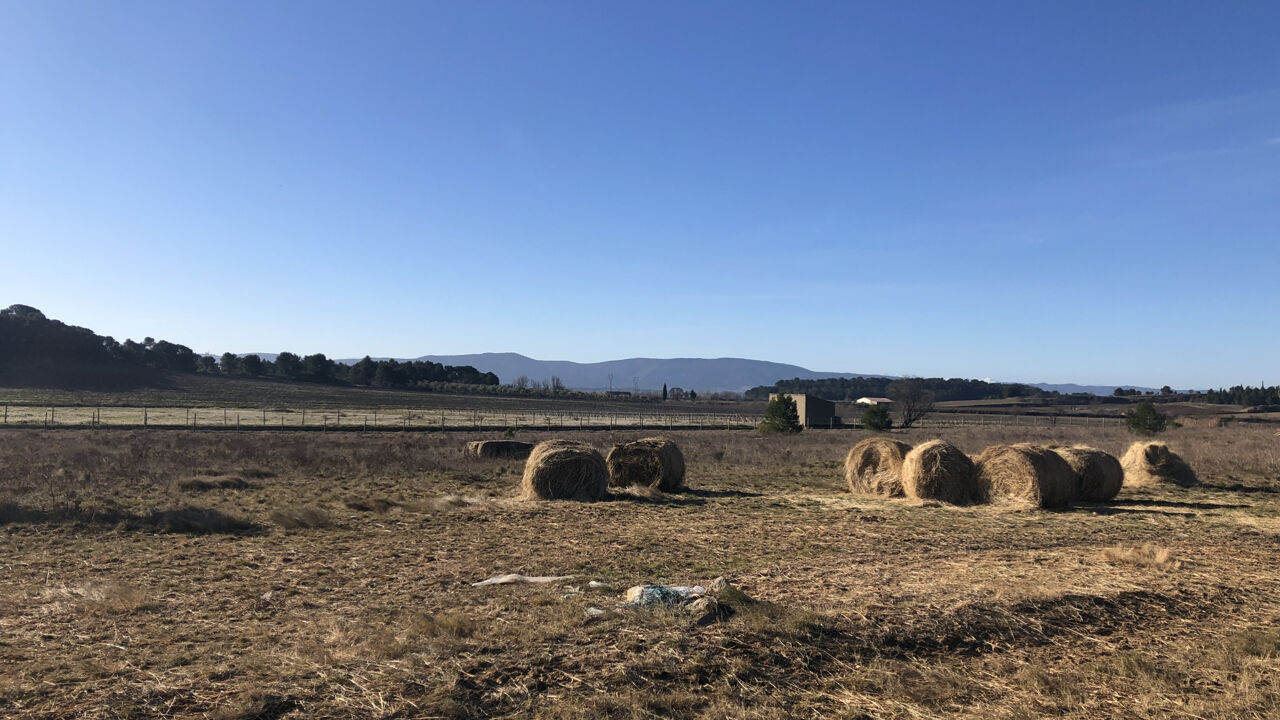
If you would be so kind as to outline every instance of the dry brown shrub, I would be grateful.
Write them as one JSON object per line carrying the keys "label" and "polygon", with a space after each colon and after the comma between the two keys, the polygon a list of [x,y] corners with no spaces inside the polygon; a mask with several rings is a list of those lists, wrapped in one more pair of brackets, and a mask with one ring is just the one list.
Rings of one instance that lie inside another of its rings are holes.
{"label": "dry brown shrub", "polygon": [[665,492],[676,492],[684,486],[686,468],[682,452],[673,441],[660,437],[651,437],[612,446],[606,459],[611,485],[622,487],[637,485],[657,488]]}
{"label": "dry brown shrub", "polygon": [[271,513],[271,520],[278,525],[286,529],[324,528],[333,524],[330,516],[324,509],[317,506],[308,504],[300,506],[285,508],[278,508]]}
{"label": "dry brown shrub", "polygon": [[906,497],[922,500],[938,500],[954,504],[966,504],[974,499],[976,491],[973,463],[965,453],[944,440],[932,440],[919,445],[906,454],[902,467],[902,485]]}
{"label": "dry brown shrub", "polygon": [[195,477],[178,482],[179,489],[190,492],[205,492],[220,489],[238,490],[252,488],[251,484],[241,477],[233,475]]}
{"label": "dry brown shrub", "polygon": [[1078,445],[1072,447],[1054,448],[1054,452],[1060,456],[1071,468],[1074,475],[1074,499],[1092,502],[1104,502],[1113,499],[1121,488],[1124,478],[1124,472],[1118,459],[1106,452],[1086,446]]}
{"label": "dry brown shrub", "polygon": [[1168,548],[1156,546],[1150,542],[1139,546],[1118,545],[1104,549],[1102,555],[1105,560],[1112,563],[1127,564],[1163,569],[1177,569],[1181,567],[1181,562],[1174,559],[1172,551]]}
{"label": "dry brown shrub", "polygon": [[147,594],[142,588],[135,585],[108,580],[94,580],[84,582],[77,585],[53,589],[45,592],[42,597],[53,602],[49,609],[56,611],[70,607],[94,615],[117,614],[126,614],[150,608]]}
{"label": "dry brown shrub", "polygon": [[537,444],[526,463],[521,485],[521,498],[526,499],[568,499],[588,501],[604,499],[608,493],[609,473],[604,459],[599,452],[587,443],[567,440],[550,440]]}
{"label": "dry brown shrub", "polygon": [[1181,487],[1190,487],[1198,484],[1199,480],[1188,464],[1178,455],[1172,452],[1165,443],[1141,441],[1132,444],[1125,453],[1120,461],[1123,468],[1126,482],[1132,486],[1148,486],[1164,484],[1172,484]]}
{"label": "dry brown shrub", "polygon": [[869,437],[854,445],[844,460],[844,476],[850,491],[856,494],[890,497],[900,497],[904,495],[902,479],[902,467],[905,456],[912,448],[907,443],[884,437]]}
{"label": "dry brown shrub", "polygon": [[1025,443],[1010,445],[997,445],[989,447],[980,454],[975,466],[979,497],[987,502],[1021,504],[1043,508],[1060,508],[1069,505],[1075,486],[1075,475],[1070,466],[1062,457],[1047,448]]}
{"label": "dry brown shrub", "polygon": [[468,441],[464,452],[467,456],[484,459],[524,459],[528,457],[534,447],[533,443],[505,440]]}

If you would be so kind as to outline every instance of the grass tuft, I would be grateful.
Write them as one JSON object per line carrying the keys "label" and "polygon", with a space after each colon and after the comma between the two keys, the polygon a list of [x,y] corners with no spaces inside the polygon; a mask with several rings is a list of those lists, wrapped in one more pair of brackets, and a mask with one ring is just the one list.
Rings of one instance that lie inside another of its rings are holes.
{"label": "grass tuft", "polygon": [[1175,560],[1172,551],[1168,548],[1157,546],[1151,543],[1145,543],[1138,546],[1117,545],[1103,550],[1102,555],[1105,560],[1114,564],[1127,564],[1165,570],[1175,570],[1181,567],[1181,561]]}

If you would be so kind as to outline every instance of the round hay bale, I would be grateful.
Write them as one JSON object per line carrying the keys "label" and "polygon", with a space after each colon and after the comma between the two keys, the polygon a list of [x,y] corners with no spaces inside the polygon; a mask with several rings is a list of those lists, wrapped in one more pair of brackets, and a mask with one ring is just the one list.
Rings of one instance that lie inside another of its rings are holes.
{"label": "round hay bale", "polygon": [[525,499],[568,499],[589,501],[607,498],[609,476],[605,461],[598,451],[586,443],[563,440],[543,441],[534,447],[526,463],[521,485],[521,497]]}
{"label": "round hay bale", "polygon": [[504,440],[487,440],[485,441],[471,441],[466,444],[465,454],[470,457],[489,459],[526,459],[534,447],[532,443]]}
{"label": "round hay bale", "polygon": [[1073,496],[1076,480],[1070,465],[1052,450],[1027,443],[1010,445],[997,445],[989,447],[980,454],[975,466],[979,497],[988,502],[1026,504],[1034,507],[1057,508],[1066,507]]}
{"label": "round hay bale", "polygon": [[976,490],[973,463],[965,453],[944,440],[931,440],[910,450],[904,457],[901,470],[901,480],[904,493],[907,497],[924,500],[937,500],[955,504],[966,504],[974,499]]}
{"label": "round hay bale", "polygon": [[673,441],[660,437],[652,437],[613,446],[607,455],[606,462],[612,485],[624,487],[637,485],[656,488],[665,492],[676,492],[684,486],[686,468],[682,452]]}
{"label": "round hay bale", "polygon": [[900,497],[904,495],[901,472],[903,460],[912,447],[901,441],[883,437],[868,437],[854,445],[845,458],[844,467],[844,476],[850,491],[855,494],[889,497]]}
{"label": "round hay bale", "polygon": [[1131,445],[1120,460],[1126,482],[1133,486],[1149,486],[1163,484],[1172,484],[1182,487],[1190,487],[1199,484],[1197,476],[1187,463],[1163,442],[1140,442]]}
{"label": "round hay bale", "polygon": [[1103,451],[1085,445],[1053,449],[1071,468],[1075,476],[1074,499],[1092,502],[1103,502],[1111,500],[1118,494],[1124,479],[1124,472],[1118,459]]}

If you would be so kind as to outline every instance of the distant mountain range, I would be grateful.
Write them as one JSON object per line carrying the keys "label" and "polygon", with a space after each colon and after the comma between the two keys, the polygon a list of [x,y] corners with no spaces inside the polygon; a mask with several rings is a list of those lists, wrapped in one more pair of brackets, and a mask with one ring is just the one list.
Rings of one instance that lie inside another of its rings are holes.
{"label": "distant mountain range", "polygon": [[1093,385],[1082,385],[1070,383],[1061,384],[1039,383],[1026,383],[1032,386],[1048,391],[1057,391],[1063,394],[1086,393],[1098,395],[1112,395],[1117,387],[1127,389],[1137,390],[1145,392],[1158,390],[1156,388],[1128,385],[1113,385],[1109,386]]}
{"label": "distant mountain range", "polygon": [[[663,385],[699,391],[744,391],[753,387],[772,385],[781,380],[796,378],[807,379],[867,377],[895,377],[881,374],[814,371],[795,365],[739,358],[676,358],[672,359],[636,358],[594,363],[537,360],[517,353],[480,353],[459,355],[427,355],[411,359],[453,366],[470,365],[481,371],[495,373],[503,384],[510,384],[519,376],[526,376],[532,381],[541,381],[556,376],[569,388],[580,390],[660,390]],[[1048,391],[1110,395],[1118,387],[1148,392],[1156,388],[1128,385],[1084,385],[1069,383],[1024,383]],[[244,353],[256,355],[273,362],[277,353]],[[345,364],[357,363],[358,357],[337,360]]]}
{"label": "distant mountain range", "polygon": [[469,355],[425,356],[415,359],[456,366],[470,365],[484,372],[493,372],[507,385],[523,374],[535,382],[557,376],[568,388],[586,390],[660,390],[664,385],[699,391],[742,391],[760,385],[771,385],[779,380],[792,378],[813,379],[832,377],[860,377],[858,373],[820,372],[789,364],[737,358],[679,358],[669,359],[635,358],[594,363],[537,360],[515,353],[484,353]]}

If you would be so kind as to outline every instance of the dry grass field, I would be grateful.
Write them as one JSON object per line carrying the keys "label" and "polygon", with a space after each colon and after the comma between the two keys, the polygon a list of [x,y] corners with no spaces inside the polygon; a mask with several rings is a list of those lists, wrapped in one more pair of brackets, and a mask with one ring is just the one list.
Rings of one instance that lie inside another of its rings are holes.
{"label": "dry grass field", "polygon": [[[1124,489],[1114,502],[1054,512],[941,506],[853,497],[844,491],[840,463],[859,431],[808,431],[796,437],[764,437],[748,431],[674,432],[689,465],[689,491],[669,496],[626,492],[598,503],[516,501],[522,462],[463,458],[464,442],[498,435],[80,430],[0,430],[0,716],[11,718],[346,718],[616,717],[749,718],[1111,717],[1264,718],[1280,712],[1280,438],[1264,428],[1185,428],[1162,435],[1201,475],[1201,488]],[[701,626],[680,611],[615,609],[625,588],[640,583],[704,584],[724,575],[755,600],[724,621]],[[1118,455],[1131,440],[1120,428],[1002,428],[947,429],[944,436],[970,454],[1002,441],[1087,442]],[[575,576],[554,584],[474,587],[470,583],[503,573]],[[559,433],[606,449],[632,432]],[[932,435],[915,431],[894,434],[915,444]]]}

